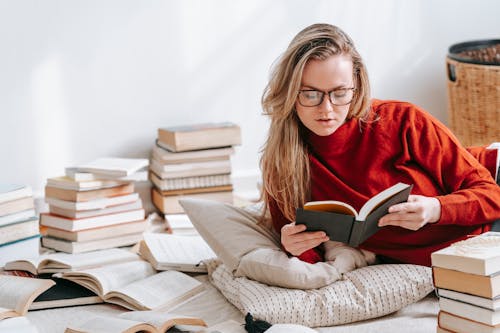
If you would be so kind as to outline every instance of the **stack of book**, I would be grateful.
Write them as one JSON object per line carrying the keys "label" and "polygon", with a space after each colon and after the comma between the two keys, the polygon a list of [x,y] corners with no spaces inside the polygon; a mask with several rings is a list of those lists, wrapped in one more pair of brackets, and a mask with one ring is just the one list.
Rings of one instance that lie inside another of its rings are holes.
{"label": "stack of book", "polygon": [[138,242],[147,226],[142,200],[134,190],[134,182],[129,179],[133,173],[148,165],[148,159],[102,158],[76,168],[68,168],[64,177],[48,178],[45,190],[45,200],[49,206],[49,213],[43,213],[40,217],[40,222],[43,231],[42,246],[69,253],[77,253],[124,246],[132,245]]}
{"label": "stack of book", "polygon": [[431,257],[434,283],[439,299],[440,310],[438,316],[438,332],[450,332],[465,333],[476,332],[487,333],[500,333],[500,232],[489,232],[484,234],[461,241],[441,250],[434,252]]}
{"label": "stack of book", "polygon": [[165,215],[176,214],[183,214],[184,212],[178,200],[184,197],[195,197],[231,203],[233,202],[233,188],[231,178],[231,164],[230,155],[234,153],[233,146],[241,144],[241,135],[239,126],[232,123],[211,123],[188,126],[164,128],[159,128],[156,144],[153,148],[150,166],[150,179],[153,184],[152,199],[155,206]]}
{"label": "stack of book", "polygon": [[25,185],[5,184],[0,184],[0,267],[17,256],[37,256],[39,252],[39,231],[38,218],[34,209],[34,202],[31,187]]}

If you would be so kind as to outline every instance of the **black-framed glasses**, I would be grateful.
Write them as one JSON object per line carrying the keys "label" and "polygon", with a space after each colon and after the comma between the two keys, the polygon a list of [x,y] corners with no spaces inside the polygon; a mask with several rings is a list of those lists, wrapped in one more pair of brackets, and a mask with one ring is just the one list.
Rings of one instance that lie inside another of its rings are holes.
{"label": "black-framed glasses", "polygon": [[332,105],[341,106],[347,105],[351,103],[354,96],[354,92],[356,88],[352,87],[353,88],[338,88],[327,92],[315,90],[300,90],[298,93],[298,101],[300,105],[307,107],[312,107],[320,105],[323,101],[325,94],[328,94],[330,101]]}

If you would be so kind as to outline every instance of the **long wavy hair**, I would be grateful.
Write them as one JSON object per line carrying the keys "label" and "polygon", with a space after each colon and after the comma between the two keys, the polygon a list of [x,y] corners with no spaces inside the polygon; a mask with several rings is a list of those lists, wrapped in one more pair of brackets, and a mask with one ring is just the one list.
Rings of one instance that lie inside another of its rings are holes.
{"label": "long wavy hair", "polygon": [[[357,118],[362,119],[368,115],[370,104],[370,91],[368,75],[364,64],[350,37],[339,28],[329,24],[314,24],[300,31],[291,42],[286,50],[277,60],[273,66],[269,80],[262,97],[263,114],[270,117],[271,122],[267,139],[262,148],[260,162],[263,178],[263,185],[261,197],[264,203],[264,217],[269,209],[269,203],[273,199],[285,218],[291,221],[295,220],[295,211],[297,207],[301,207],[310,198],[310,178],[308,154],[308,148],[303,139],[305,128],[300,121],[295,110],[295,103],[301,84],[303,70],[309,59],[324,60],[333,55],[347,55],[351,57],[353,64],[353,76],[356,90],[348,112],[347,119]],[[265,224],[269,224],[269,219],[262,219]]]}

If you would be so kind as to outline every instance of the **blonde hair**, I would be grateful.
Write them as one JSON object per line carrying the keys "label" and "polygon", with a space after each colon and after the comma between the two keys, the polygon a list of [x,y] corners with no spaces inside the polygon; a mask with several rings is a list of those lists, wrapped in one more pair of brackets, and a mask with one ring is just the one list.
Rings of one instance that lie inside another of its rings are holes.
{"label": "blonde hair", "polygon": [[269,82],[264,91],[262,98],[263,114],[270,117],[271,122],[267,139],[262,149],[262,154],[260,162],[263,178],[262,198],[264,202],[264,215],[269,211],[269,201],[274,200],[284,216],[292,222],[295,218],[295,209],[302,206],[310,196],[310,179],[308,153],[308,149],[303,139],[304,128],[297,115],[294,107],[297,95],[301,85],[302,73],[305,66],[309,59],[324,60],[333,55],[347,55],[352,58],[354,82],[356,88],[353,100],[350,105],[347,119],[357,118],[362,119],[367,116],[370,105],[369,101],[370,97],[368,76],[365,66],[350,37],[337,27],[329,24],[314,24],[300,31],[291,42],[286,50],[273,66]]}

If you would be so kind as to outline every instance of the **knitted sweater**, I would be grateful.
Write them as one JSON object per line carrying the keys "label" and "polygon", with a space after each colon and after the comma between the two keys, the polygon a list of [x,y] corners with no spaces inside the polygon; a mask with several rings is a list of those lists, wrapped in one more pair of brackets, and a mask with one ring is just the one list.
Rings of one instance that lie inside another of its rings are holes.
{"label": "knitted sweater", "polygon": [[[371,111],[372,119],[376,114],[377,120],[369,122],[361,122],[356,119],[350,119],[329,136],[318,136],[309,131],[305,139],[309,146],[309,158],[311,174],[311,201],[322,200],[340,200],[348,203],[358,210],[372,196],[398,182],[413,184],[412,194],[437,197],[441,204],[441,217],[437,223],[428,224],[416,231],[394,226],[386,226],[364,242],[360,247],[398,262],[411,263],[430,266],[430,253],[470,236],[490,230],[492,221],[500,218],[500,187],[496,184],[489,171],[460,144],[447,128],[429,114],[415,106],[404,102],[373,100]],[[274,227],[278,232],[284,224],[288,223],[274,203],[270,202],[270,209]],[[323,260],[318,249],[311,249],[298,257],[303,260],[312,263]],[[491,158],[483,154],[481,159]]]}

